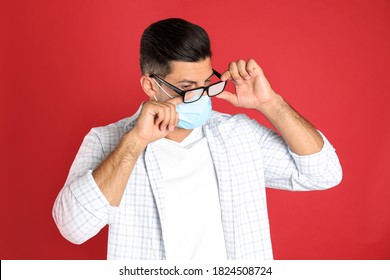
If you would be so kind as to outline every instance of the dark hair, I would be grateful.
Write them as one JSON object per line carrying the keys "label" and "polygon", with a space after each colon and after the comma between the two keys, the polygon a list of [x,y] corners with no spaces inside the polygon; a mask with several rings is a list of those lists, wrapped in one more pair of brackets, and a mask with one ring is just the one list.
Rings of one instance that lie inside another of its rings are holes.
{"label": "dark hair", "polygon": [[142,74],[155,74],[164,77],[171,72],[171,67],[170,62],[174,61],[197,62],[205,59],[211,56],[210,40],[208,35],[205,30],[201,27],[179,18],[170,18],[153,23],[145,30],[141,38],[140,49],[140,63]]}

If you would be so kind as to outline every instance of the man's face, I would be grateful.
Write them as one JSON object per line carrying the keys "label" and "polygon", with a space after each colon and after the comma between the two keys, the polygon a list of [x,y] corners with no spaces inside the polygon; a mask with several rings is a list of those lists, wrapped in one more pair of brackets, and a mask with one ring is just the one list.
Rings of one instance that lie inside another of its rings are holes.
{"label": "man's face", "polygon": [[[214,77],[210,58],[206,58],[205,60],[198,62],[187,62],[177,61],[171,62],[171,73],[165,76],[164,80],[168,82],[178,88],[182,90],[188,90],[209,85]],[[161,101],[165,101],[171,98],[160,90],[159,99]],[[178,96],[174,91],[163,85],[164,89],[173,97]]]}

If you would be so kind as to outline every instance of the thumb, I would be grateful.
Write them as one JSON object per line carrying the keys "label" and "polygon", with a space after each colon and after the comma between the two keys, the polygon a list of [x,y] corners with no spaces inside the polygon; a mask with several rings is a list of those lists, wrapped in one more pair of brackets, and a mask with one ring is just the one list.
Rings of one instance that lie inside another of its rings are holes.
{"label": "thumb", "polygon": [[238,104],[237,97],[237,95],[232,93],[228,91],[223,91],[223,92],[216,96],[214,97],[225,100],[234,105]]}

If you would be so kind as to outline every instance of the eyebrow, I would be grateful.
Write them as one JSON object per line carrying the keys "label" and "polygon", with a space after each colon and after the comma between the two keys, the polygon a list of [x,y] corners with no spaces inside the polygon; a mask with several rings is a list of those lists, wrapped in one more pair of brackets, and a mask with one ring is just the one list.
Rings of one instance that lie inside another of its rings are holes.
{"label": "eyebrow", "polygon": [[[180,83],[186,83],[195,84],[198,82],[190,80],[183,79],[185,80],[178,81],[177,84]],[[211,78],[214,74],[214,71],[205,81],[205,82],[211,79]]]}

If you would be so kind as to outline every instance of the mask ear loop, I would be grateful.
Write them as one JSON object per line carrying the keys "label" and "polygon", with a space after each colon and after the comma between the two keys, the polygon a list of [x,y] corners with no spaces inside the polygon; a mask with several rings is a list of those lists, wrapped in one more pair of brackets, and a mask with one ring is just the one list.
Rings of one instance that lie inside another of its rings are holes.
{"label": "mask ear loop", "polygon": [[153,96],[154,100],[157,101],[158,101],[157,97],[155,96]]}
{"label": "mask ear loop", "polygon": [[[166,94],[171,98],[172,98],[174,97],[170,95],[154,78],[153,79],[159,88]],[[157,101],[156,97],[154,96],[156,100]]]}

